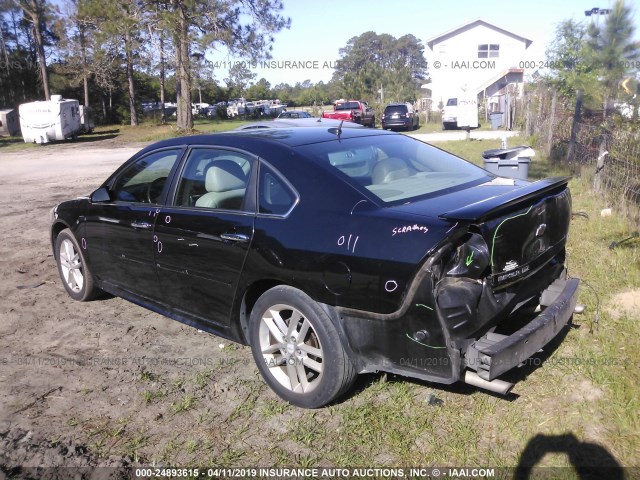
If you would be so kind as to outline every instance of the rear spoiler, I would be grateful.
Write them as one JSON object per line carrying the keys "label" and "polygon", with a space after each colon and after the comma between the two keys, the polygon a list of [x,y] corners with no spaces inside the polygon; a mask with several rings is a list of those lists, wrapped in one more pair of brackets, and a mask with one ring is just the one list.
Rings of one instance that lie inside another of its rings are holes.
{"label": "rear spoiler", "polygon": [[526,204],[532,200],[543,197],[548,194],[557,193],[565,189],[571,177],[553,177],[537,181],[503,194],[480,201],[439,215],[440,219],[452,221],[471,222],[480,222],[493,217],[515,210],[518,206]]}

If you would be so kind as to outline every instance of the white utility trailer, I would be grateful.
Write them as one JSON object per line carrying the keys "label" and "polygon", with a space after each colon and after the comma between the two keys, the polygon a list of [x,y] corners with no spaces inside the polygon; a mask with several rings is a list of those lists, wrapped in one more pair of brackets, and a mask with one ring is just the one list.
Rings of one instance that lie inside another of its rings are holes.
{"label": "white utility trailer", "polygon": [[20,130],[20,128],[17,111],[14,109],[8,109],[4,110],[0,110],[0,136],[6,135],[11,136],[17,135]]}
{"label": "white utility trailer", "polygon": [[11,136],[15,136],[20,131],[20,127],[17,113],[15,109],[8,109],[4,110],[0,110],[0,136],[5,135]]}
{"label": "white utility trailer", "polygon": [[71,138],[76,138],[82,127],[78,100],[64,100],[61,95],[52,95],[50,101],[39,101],[23,104],[19,106],[20,125],[25,143],[37,143],[41,144]]}

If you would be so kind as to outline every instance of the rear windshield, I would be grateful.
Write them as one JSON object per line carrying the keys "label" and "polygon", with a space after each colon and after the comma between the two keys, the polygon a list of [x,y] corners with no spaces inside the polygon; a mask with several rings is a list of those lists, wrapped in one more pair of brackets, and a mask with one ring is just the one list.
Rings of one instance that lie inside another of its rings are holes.
{"label": "rear windshield", "polygon": [[386,107],[384,112],[385,114],[402,113],[406,113],[407,111],[407,106],[405,105],[391,105],[393,106],[388,106]]}
{"label": "rear windshield", "polygon": [[335,170],[338,175],[343,176],[357,188],[364,188],[384,203],[395,203],[464,186],[468,184],[486,181],[490,178],[487,172],[451,154],[419,141],[403,135],[380,135],[339,140],[297,147],[301,152],[328,168]]}
{"label": "rear windshield", "polygon": [[359,109],[361,105],[357,102],[345,102],[343,103],[337,103],[335,109],[338,110],[344,110]]}
{"label": "rear windshield", "polygon": [[449,99],[448,99],[446,107],[447,106],[457,106],[457,98],[451,98]]}

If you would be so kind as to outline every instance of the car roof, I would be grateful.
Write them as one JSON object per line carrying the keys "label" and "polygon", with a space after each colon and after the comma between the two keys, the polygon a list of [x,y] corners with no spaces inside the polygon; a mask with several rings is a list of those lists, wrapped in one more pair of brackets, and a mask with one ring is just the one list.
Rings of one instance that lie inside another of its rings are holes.
{"label": "car roof", "polygon": [[363,128],[362,125],[351,122],[343,122],[340,120],[310,117],[311,118],[279,118],[268,121],[253,122],[234,129],[237,131],[272,128],[308,127],[315,127],[319,126],[330,127],[340,127],[341,123],[343,128]]}
{"label": "car roof", "polygon": [[138,153],[142,154],[158,148],[191,145],[212,145],[232,147],[252,150],[251,146],[257,148],[266,144],[278,144],[293,147],[297,146],[343,139],[385,135],[400,135],[400,134],[379,130],[373,130],[365,128],[344,128],[348,122],[344,122],[339,137],[337,131],[337,126],[342,122],[338,121],[329,123],[326,119],[321,122],[321,126],[307,127],[303,128],[287,126],[280,126],[276,128],[259,128],[180,137],[164,140],[150,145]]}

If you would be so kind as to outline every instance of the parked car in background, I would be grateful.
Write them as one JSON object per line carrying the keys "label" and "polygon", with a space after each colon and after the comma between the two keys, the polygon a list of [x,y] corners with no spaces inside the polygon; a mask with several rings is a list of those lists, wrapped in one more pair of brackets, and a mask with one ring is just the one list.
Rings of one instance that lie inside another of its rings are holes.
{"label": "parked car in background", "polygon": [[375,127],[375,112],[370,108],[366,102],[355,100],[339,100],[334,103],[333,112],[323,112],[321,117],[325,118],[348,121],[371,127]]}
{"label": "parked car in background", "polygon": [[501,178],[437,148],[404,135],[361,128],[328,128],[323,124],[314,128],[268,128],[175,138],[150,145],[127,161],[90,195],[61,203],[51,210],[51,243],[63,285],[70,297],[84,302],[104,291],[210,333],[251,346],[253,357],[265,381],[283,400],[311,409],[331,402],[349,390],[358,373],[384,371],[446,384],[461,381],[504,394],[514,385],[497,378],[536,353],[565,327],[574,310],[579,280],[566,276],[565,248],[572,210],[567,178],[552,178],[532,183]]}
{"label": "parked car in background", "polygon": [[278,115],[277,119],[278,118],[282,119],[283,118],[312,118],[312,115],[311,115],[307,112],[300,110],[287,110],[289,111],[284,111]]}
{"label": "parked car in background", "polygon": [[444,130],[454,129],[457,128],[457,116],[458,118],[457,98],[449,98],[446,103],[442,111],[442,126]]}
{"label": "parked car in background", "polygon": [[412,104],[408,103],[391,103],[385,107],[381,120],[382,129],[400,129],[411,130],[419,128],[419,114],[415,110]]}
{"label": "parked car in background", "polygon": [[192,114],[195,115],[206,115],[207,112],[210,105],[209,103],[192,103]]}

